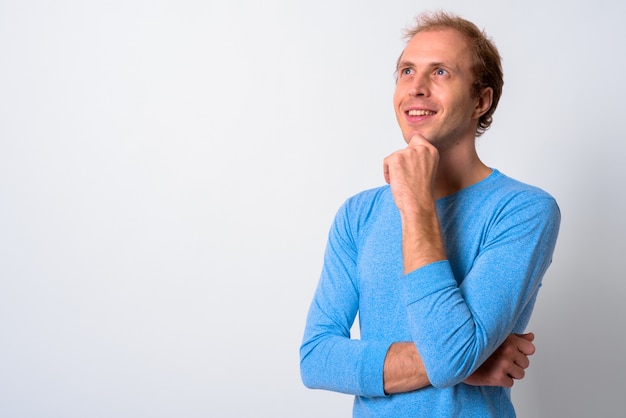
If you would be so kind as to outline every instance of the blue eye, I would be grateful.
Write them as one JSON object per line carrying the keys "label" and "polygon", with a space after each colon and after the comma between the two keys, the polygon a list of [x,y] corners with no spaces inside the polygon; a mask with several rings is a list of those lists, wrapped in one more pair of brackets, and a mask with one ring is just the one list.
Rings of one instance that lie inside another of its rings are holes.
{"label": "blue eye", "polygon": [[443,75],[447,74],[447,71],[445,69],[439,68],[436,70],[436,74],[439,75]]}
{"label": "blue eye", "polygon": [[412,74],[412,69],[410,68],[406,68],[402,69],[401,73],[404,75],[408,75]]}

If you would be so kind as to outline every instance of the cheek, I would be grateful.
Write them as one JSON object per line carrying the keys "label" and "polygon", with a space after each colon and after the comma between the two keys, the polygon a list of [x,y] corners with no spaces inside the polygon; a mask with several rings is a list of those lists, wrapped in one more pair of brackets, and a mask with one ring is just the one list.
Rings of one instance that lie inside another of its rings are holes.
{"label": "cheek", "polygon": [[393,104],[396,109],[400,105],[401,101],[401,95],[398,88],[396,86],[393,97]]}
{"label": "cheek", "polygon": [[408,96],[408,91],[409,91],[411,87],[403,80],[398,80],[396,83],[394,90],[393,99],[395,105],[397,105],[402,102],[402,100]]}
{"label": "cheek", "polygon": [[397,117],[399,118],[402,112],[400,110],[400,106],[402,102],[401,98],[398,95],[397,97],[394,93],[393,102],[394,111]]}
{"label": "cheek", "polygon": [[454,98],[451,98],[448,100],[450,112],[452,114],[456,117],[463,118],[467,117],[472,113],[474,109],[474,105],[469,97],[458,97]]}

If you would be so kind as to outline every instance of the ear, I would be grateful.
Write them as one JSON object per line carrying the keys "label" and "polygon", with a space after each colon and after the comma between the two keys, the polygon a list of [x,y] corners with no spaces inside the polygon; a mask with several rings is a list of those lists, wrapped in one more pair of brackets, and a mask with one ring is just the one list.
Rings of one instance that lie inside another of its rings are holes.
{"label": "ear", "polygon": [[477,119],[479,118],[489,110],[492,104],[493,98],[493,89],[490,87],[486,87],[481,90],[477,100],[475,109],[473,113],[473,117]]}

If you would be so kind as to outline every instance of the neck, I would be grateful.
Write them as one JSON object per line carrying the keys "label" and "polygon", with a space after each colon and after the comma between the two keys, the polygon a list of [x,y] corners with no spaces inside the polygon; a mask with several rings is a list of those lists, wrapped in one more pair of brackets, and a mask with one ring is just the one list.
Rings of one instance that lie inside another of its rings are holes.
{"label": "neck", "polygon": [[450,150],[440,151],[440,157],[437,175],[435,182],[435,198],[438,199],[447,196],[474,184],[484,179],[491,174],[492,170],[481,161],[477,154],[475,147],[475,141],[467,142],[465,147],[463,143],[458,144]]}

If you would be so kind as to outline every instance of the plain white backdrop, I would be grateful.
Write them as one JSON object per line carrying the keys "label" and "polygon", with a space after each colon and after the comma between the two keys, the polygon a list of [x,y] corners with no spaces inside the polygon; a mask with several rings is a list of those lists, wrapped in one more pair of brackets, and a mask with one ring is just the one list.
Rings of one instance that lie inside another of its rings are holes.
{"label": "plain white backdrop", "polygon": [[351,396],[305,389],[300,381],[298,351],[307,310],[319,275],[327,232],[337,207],[351,194],[383,184],[382,158],[404,145],[392,109],[394,63],[402,49],[401,31],[421,10],[447,9],[473,21],[495,39],[503,58],[506,87],[491,130],[478,141],[482,160],[507,174],[546,189],[558,199],[563,217],[560,239],[528,330],[537,333],[537,350],[525,380],[516,383],[513,394],[519,417],[618,417],[624,410],[626,288],[622,254],[626,248],[626,199],[624,195],[626,64],[623,48],[625,5],[616,1],[573,2],[429,1],[197,1],[20,1],[0,0],[0,415],[4,418],[64,417],[346,417],[351,415]]}

